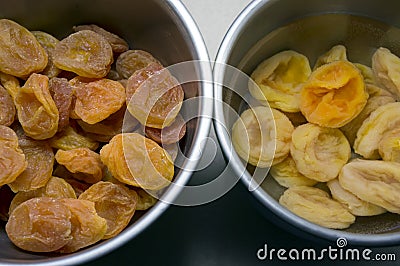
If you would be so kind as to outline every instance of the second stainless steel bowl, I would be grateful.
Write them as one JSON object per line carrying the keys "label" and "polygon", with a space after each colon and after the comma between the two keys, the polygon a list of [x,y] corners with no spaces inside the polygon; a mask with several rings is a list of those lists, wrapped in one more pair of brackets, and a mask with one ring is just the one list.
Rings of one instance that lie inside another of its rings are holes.
{"label": "second stainless steel bowl", "polygon": [[[251,186],[252,176],[249,171],[243,171],[246,164],[240,159],[232,148],[230,131],[237,116],[232,116],[231,112],[227,112],[225,106],[228,105],[239,114],[243,110],[243,100],[237,95],[245,95],[248,89],[246,84],[238,86],[231,82],[230,77],[231,66],[249,75],[261,61],[282,50],[292,49],[304,54],[310,59],[310,63],[314,62],[317,57],[337,44],[342,44],[347,47],[350,60],[371,65],[369,60],[372,54],[378,47],[383,46],[389,47],[394,53],[399,54],[400,50],[400,16],[397,11],[400,7],[400,3],[395,0],[384,0],[380,1],[368,0],[306,0],[302,1],[284,0],[256,0],[249,4],[236,19],[228,31],[219,49],[214,67],[215,89],[215,102],[216,132],[226,158],[247,187]],[[267,214],[268,218],[275,220],[280,226],[297,234],[315,239],[334,241],[341,237],[346,238],[350,244],[375,246],[400,244],[400,216],[393,214],[385,214],[374,217],[359,217],[354,225],[345,230],[335,230],[322,227],[307,221],[295,215],[279,204],[278,199],[284,190],[269,175],[262,184],[251,193],[265,209],[261,210]],[[230,83],[234,89],[228,89],[220,84]]]}

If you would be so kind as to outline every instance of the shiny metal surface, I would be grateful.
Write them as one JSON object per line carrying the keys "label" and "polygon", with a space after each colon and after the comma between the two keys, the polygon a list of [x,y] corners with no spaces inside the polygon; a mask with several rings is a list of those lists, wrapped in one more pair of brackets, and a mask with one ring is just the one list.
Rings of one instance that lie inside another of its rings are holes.
{"label": "shiny metal surface", "polygon": [[[209,62],[208,53],[199,30],[187,10],[179,0],[168,0],[164,1],[154,0],[115,0],[83,1],[79,0],[63,1],[54,1],[46,0],[38,1],[19,0],[11,2],[3,1],[0,17],[12,19],[32,30],[43,30],[61,38],[72,32],[72,26],[87,23],[97,24],[119,35],[127,40],[131,48],[148,50],[166,66],[181,62],[193,60],[200,60],[207,63],[199,64],[195,70],[199,80],[211,76],[211,66]],[[4,225],[0,230],[0,265],[41,265],[45,266],[56,265],[76,265],[100,257],[119,247],[139,234],[164,212],[168,208],[168,204],[160,201],[153,208],[139,216],[118,236],[72,254],[34,254],[20,250],[11,244],[4,231]],[[198,105],[197,118],[190,121],[184,143],[181,145],[183,154],[188,158],[197,158],[197,153],[202,147],[202,140],[208,136],[211,124],[210,118],[212,114],[213,108],[211,101],[203,101]],[[197,86],[187,86],[183,85],[186,97],[203,96],[210,99],[213,97],[212,84],[199,82]],[[175,183],[182,186],[187,183],[191,175],[191,169],[195,167],[195,163],[185,165],[190,168],[176,170]],[[177,185],[172,189],[167,189],[163,196],[170,201],[177,197],[181,189]],[[134,250],[131,257],[134,258]]]}
{"label": "shiny metal surface", "polygon": [[[311,64],[315,58],[334,45],[341,43],[348,47],[351,60],[365,60],[378,46],[389,46],[397,55],[400,50],[400,16],[396,10],[399,10],[400,2],[393,0],[378,1],[352,0],[327,0],[323,1],[315,0],[296,1],[286,0],[256,0],[249,4],[236,19],[225,36],[217,55],[214,68],[215,88],[215,119],[219,122],[215,124],[216,132],[225,157],[234,160],[233,167],[236,173],[240,175],[245,186],[249,187],[252,177],[248,170],[242,174],[241,170],[245,167],[243,163],[232,149],[230,135],[224,128],[232,129],[234,118],[227,114],[222,103],[227,103],[239,113],[243,105],[241,100],[235,93],[217,84],[225,82],[227,69],[222,66],[226,64],[236,67],[249,75],[256,66],[264,59],[279,51],[286,49],[293,49],[305,54],[310,58]],[[282,227],[298,235],[304,235],[323,240],[334,241],[340,237],[345,237],[350,244],[372,246],[396,245],[400,243],[400,219],[398,215],[386,214],[375,217],[359,217],[354,225],[346,230],[332,230],[314,224],[302,219],[280,206],[277,201],[284,190],[277,183],[267,177],[263,184],[252,193],[269,212],[269,218]],[[296,31],[285,26],[295,21],[301,21]],[[233,88],[241,94],[246,94],[247,85]],[[365,17],[357,20],[347,18],[346,14]],[[266,35],[279,28],[283,29],[272,36]],[[334,14],[330,16],[319,16],[322,14]],[[219,66],[219,71],[215,71],[215,66]],[[375,22],[370,24],[371,19]]]}

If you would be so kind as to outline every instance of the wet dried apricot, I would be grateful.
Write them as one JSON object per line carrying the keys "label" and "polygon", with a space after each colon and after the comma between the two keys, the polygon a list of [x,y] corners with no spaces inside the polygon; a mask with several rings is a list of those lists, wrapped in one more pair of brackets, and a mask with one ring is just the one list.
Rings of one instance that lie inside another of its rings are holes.
{"label": "wet dried apricot", "polygon": [[9,126],[14,122],[16,111],[12,97],[10,95],[4,87],[0,86],[0,125]]}
{"label": "wet dried apricot", "polygon": [[56,161],[60,164],[65,166],[73,175],[76,179],[82,180],[88,183],[95,183],[101,180],[103,175],[103,170],[104,166],[101,161],[99,154],[90,150],[86,148],[78,148],[65,151],[61,150],[58,150],[55,156]]}
{"label": "wet dried apricot", "polygon": [[76,102],[74,111],[83,121],[89,124],[95,124],[105,119],[120,109],[126,101],[125,94],[125,89],[119,82],[107,79],[102,79],[90,82],[81,86],[76,86],[75,89]]}
{"label": "wet dried apricot", "polygon": [[79,199],[88,200],[94,202],[96,210],[99,216],[105,218],[107,222],[107,231],[103,238],[106,239],[110,238],[118,234],[126,227],[133,216],[135,211],[138,198],[137,193],[121,184],[117,184],[110,182],[105,182],[101,181],[93,185],[79,196]]}
{"label": "wet dried apricot", "polygon": [[58,177],[52,176],[48,181],[45,186],[40,188],[28,191],[21,191],[16,194],[12,200],[9,209],[9,213],[12,213],[15,208],[22,203],[32,198],[40,197],[61,198],[76,198],[75,192],[72,186],[63,179]]}
{"label": "wet dried apricot", "polygon": [[137,71],[130,77],[126,88],[127,106],[128,110],[140,123],[149,127],[158,128],[163,128],[170,125],[178,114],[183,102],[184,92],[177,80],[173,77],[169,71],[157,63],[151,63],[148,66]]}
{"label": "wet dried apricot", "polygon": [[95,205],[93,202],[85,200],[65,198],[59,200],[71,211],[71,233],[72,239],[57,252],[64,253],[70,253],[78,250],[82,248],[93,244],[97,242],[103,238],[106,232],[107,228],[107,223],[105,219],[99,216],[96,212]]}
{"label": "wet dried apricot", "polygon": [[84,25],[74,26],[73,29],[76,32],[84,30],[90,30],[95,32],[99,34],[105,38],[110,44],[114,53],[120,53],[124,52],[129,49],[128,43],[123,39],[115,34],[108,31],[94,24],[89,24],[91,25]]}
{"label": "wet dried apricot", "polygon": [[105,38],[91,30],[83,30],[72,34],[59,42],[56,46],[54,52],[54,64],[59,68],[64,70],[73,72],[80,76],[92,78],[101,78],[107,75],[113,61],[113,54],[111,46]]}
{"label": "wet dried apricot", "polygon": [[54,136],[58,129],[59,113],[54,101],[49,91],[49,80],[47,76],[34,73],[29,77],[24,86],[20,88],[14,100],[17,110],[18,118],[27,136],[40,140],[49,138]]}
{"label": "wet dried apricot", "polygon": [[50,144],[53,148],[65,150],[69,150],[79,148],[87,148],[92,150],[96,150],[98,148],[99,144],[99,143],[79,134],[70,126],[63,131],[57,134],[57,135],[50,139]]}
{"label": "wet dried apricot", "polygon": [[69,124],[69,117],[71,109],[72,104],[73,88],[69,83],[67,79],[54,77],[50,79],[49,84],[49,90],[52,97],[59,112],[59,116],[58,131],[59,132],[65,129]]}
{"label": "wet dried apricot", "polygon": [[186,124],[182,116],[178,115],[175,119],[173,123],[167,127],[165,127],[162,129],[147,127],[145,129],[145,135],[158,143],[161,143],[166,145],[178,142],[186,133]]}
{"label": "wet dried apricot", "polygon": [[70,209],[57,199],[42,197],[38,197],[26,201],[21,204],[11,213],[5,229],[11,241],[20,248],[28,251],[37,252],[48,252],[55,251],[61,248],[71,241],[72,225],[70,220],[72,216]]}
{"label": "wet dried apricot", "polygon": [[26,169],[27,165],[23,151],[20,148],[18,142],[18,138],[16,134],[13,130],[8,127],[0,125],[0,186],[13,182],[17,177],[19,175]]}
{"label": "wet dried apricot", "polygon": [[28,77],[32,73],[41,71],[46,67],[48,60],[47,54],[43,48],[36,39],[35,36],[24,27],[13,21],[6,19],[1,19],[0,22],[0,63],[0,71],[17,77],[24,78]]}
{"label": "wet dried apricot", "polygon": [[33,190],[45,186],[48,181],[52,175],[54,160],[54,156],[53,151],[51,147],[47,142],[34,140],[27,138],[19,138],[19,145],[23,152],[25,156],[27,163],[27,167],[12,183],[8,184],[14,192]]}
{"label": "wet dried apricot", "polygon": [[149,53],[145,51],[141,50],[129,50],[119,55],[116,61],[116,69],[119,74],[125,79],[129,79],[132,74],[136,71],[142,69],[146,67],[152,63],[161,63],[156,59]]}
{"label": "wet dried apricot", "polygon": [[59,41],[58,39],[51,35],[45,32],[41,31],[34,31],[30,32],[32,33],[40,44],[44,49],[46,52],[48,56],[48,62],[45,68],[41,73],[49,77],[50,78],[58,76],[60,74],[61,70],[55,66],[53,61],[54,59],[54,51],[55,47]]}
{"label": "wet dried apricot", "polygon": [[110,143],[106,145],[101,149],[100,154],[102,162],[106,165],[113,176],[123,183],[148,189],[157,190],[167,186],[173,177],[174,171],[174,166],[172,160],[166,151],[155,142],[137,133],[123,133],[115,136],[111,139]]}

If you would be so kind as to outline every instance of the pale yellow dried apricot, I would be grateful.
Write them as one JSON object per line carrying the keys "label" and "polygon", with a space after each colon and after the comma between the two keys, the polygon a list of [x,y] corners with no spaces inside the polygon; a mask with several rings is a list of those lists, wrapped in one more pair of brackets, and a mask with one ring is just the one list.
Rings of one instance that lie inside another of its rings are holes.
{"label": "pale yellow dried apricot", "polygon": [[348,161],[351,155],[351,148],[346,138],[339,129],[321,127],[314,124],[309,123],[297,127],[293,132],[290,148],[290,153],[294,161],[299,172],[309,178],[317,181],[324,182],[331,180],[337,177],[341,169]]}
{"label": "pale yellow dried apricot", "polygon": [[307,57],[293,50],[288,50],[276,54],[259,64],[250,76],[258,86],[251,82],[249,84],[249,89],[252,96],[265,105],[267,100],[271,107],[279,109],[285,112],[299,112],[299,103],[300,85],[306,82],[311,72],[311,69]]}

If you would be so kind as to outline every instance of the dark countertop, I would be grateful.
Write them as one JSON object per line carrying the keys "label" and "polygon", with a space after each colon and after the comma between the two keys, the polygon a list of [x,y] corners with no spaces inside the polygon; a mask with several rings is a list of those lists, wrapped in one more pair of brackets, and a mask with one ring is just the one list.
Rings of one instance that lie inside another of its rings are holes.
{"label": "dark countertop", "polygon": [[[318,252],[330,245],[326,243],[319,243],[304,239],[287,232],[271,223],[264,217],[269,215],[267,211],[257,209],[255,200],[240,181],[234,188],[220,198],[207,204],[193,207],[170,206],[165,213],[137,237],[118,249],[96,260],[85,264],[89,266],[113,265],[153,265],[196,266],[275,265],[319,265],[321,261],[304,260],[296,261],[292,260],[282,261],[274,254],[274,260],[259,260],[256,252],[266,244],[269,250],[282,248],[287,250],[286,257],[291,249],[296,249],[300,251],[304,249],[314,249]],[[366,261],[361,259],[358,261],[341,259],[331,260],[325,252],[324,265],[378,265],[400,265],[400,247],[386,247],[384,248],[372,248],[371,259],[376,253],[396,255],[396,261]],[[213,164],[207,168],[194,174],[191,182],[197,182],[209,177],[210,173],[217,174],[224,168],[223,156],[219,150]],[[337,248],[336,244],[331,244],[332,248]],[[225,174],[233,174],[230,170]],[[213,131],[211,136],[215,138]],[[359,248],[361,254],[363,248]]]}

